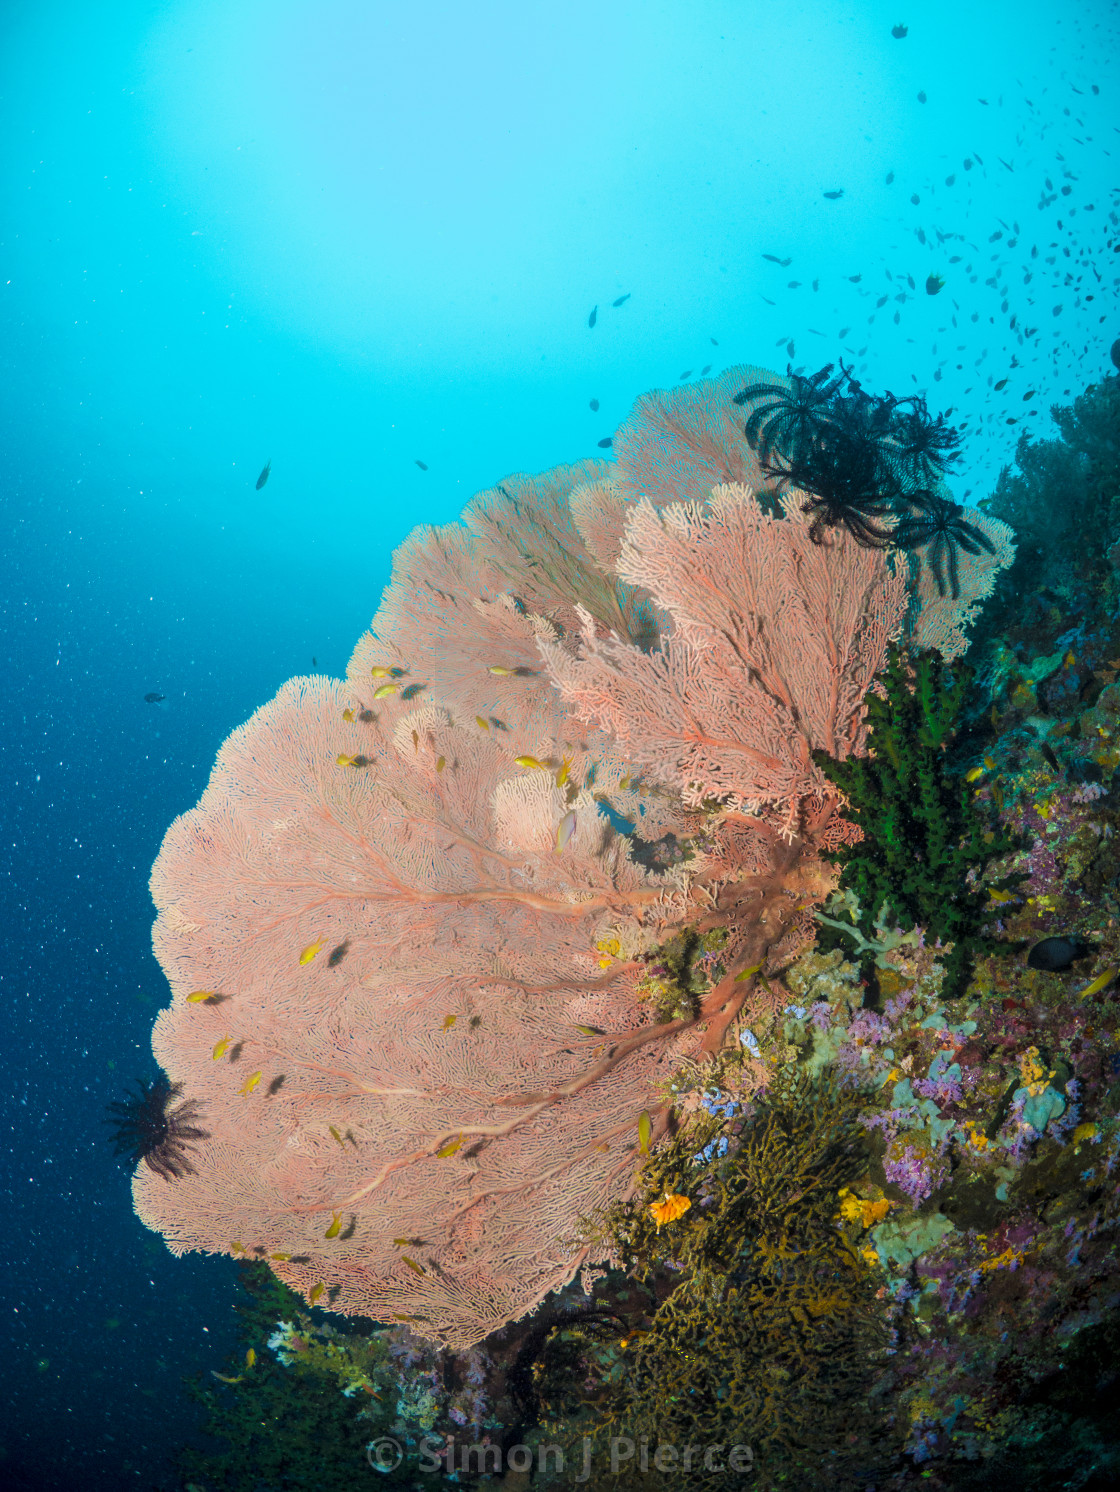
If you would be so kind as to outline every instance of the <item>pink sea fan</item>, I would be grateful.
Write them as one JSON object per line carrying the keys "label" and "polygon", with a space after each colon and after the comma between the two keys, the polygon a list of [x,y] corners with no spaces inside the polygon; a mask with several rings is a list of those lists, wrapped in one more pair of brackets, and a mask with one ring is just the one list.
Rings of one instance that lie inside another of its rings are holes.
{"label": "pink sea fan", "polygon": [[715,488],[726,484],[741,484],[757,491],[773,486],[744,437],[744,426],[752,405],[736,406],[734,396],[752,383],[762,382],[789,387],[787,377],[749,365],[738,365],[713,378],[667,390],[655,390],[641,396],[614,436],[618,486],[623,498],[632,503],[644,498],[655,507],[684,502],[705,502]]}
{"label": "pink sea fan", "polygon": [[[561,793],[538,786],[511,819],[501,806],[518,774],[502,745],[394,700],[376,727],[345,723],[346,686],[297,679],[225,743],[201,804],[172,825],[154,870],[155,948],[172,984],[173,1004],[157,1020],[153,1047],[161,1063],[204,1107],[210,1137],[197,1147],[197,1174],[176,1186],[138,1173],[133,1190],[138,1211],[173,1247],[279,1255],[275,1270],[298,1290],[330,1282],[334,1307],[377,1317],[416,1316],[421,1330],[459,1346],[477,1341],[569,1280],[586,1255],[572,1244],[577,1217],[614,1196],[634,1171],[637,1114],[656,1105],[653,1087],[680,1059],[698,1051],[699,1029],[660,1029],[636,995],[633,963],[602,970],[590,955],[599,920],[670,916],[679,885],[641,870],[582,789],[573,801],[580,827],[560,856],[551,848]],[[606,991],[622,1018],[618,1037],[598,1041],[577,1030],[585,995]],[[366,767],[345,766],[359,731]],[[196,988],[215,992],[213,1002],[188,1002]]]}
{"label": "pink sea fan", "polygon": [[784,519],[768,515],[746,487],[719,487],[708,502],[657,509],[643,500],[628,521],[618,569],[623,580],[646,587],[673,620],[673,631],[657,653],[644,654],[618,636],[601,637],[586,614],[579,656],[542,638],[539,645],[566,702],[614,737],[626,755],[697,806],[711,798],[751,813],[776,804],[786,812],[785,832],[795,831],[802,798],[826,799],[832,790],[809,756],[815,746],[843,758],[863,747],[863,699],[883,658],[887,642],[899,636],[908,601],[904,577],[891,569],[881,552],[860,547],[846,532],[835,532],[827,545],[811,544],[807,517],[793,501]]}
{"label": "pink sea fan", "polygon": [[[831,885],[815,847],[837,841],[836,797],[808,758],[815,744],[842,755],[862,748],[861,698],[905,609],[902,576],[840,532],[812,547],[799,511],[773,519],[746,490],[705,487],[709,476],[754,479],[731,399],[753,370],[735,370],[698,397],[649,396],[625,427],[615,490],[606,463],[584,462],[535,477],[513,477],[473,500],[459,523],[415,532],[395,554],[392,581],[343,683],[295,679],[225,743],[201,803],[171,826],[153,872],[155,949],[173,989],[152,1044],[168,1075],[203,1105],[208,1136],[192,1154],[197,1172],[171,1184],[144,1171],[133,1180],[137,1212],[179,1252],[192,1248],[265,1256],[302,1293],[325,1283],[334,1309],[411,1321],[418,1333],[463,1348],[524,1313],[594,1259],[576,1240],[579,1219],[633,1186],[639,1113],[654,1114],[654,1143],[669,1123],[662,1085],[679,1064],[718,1050],[742,1014],[765,1013],[765,992],[736,976],[809,938],[808,909]],[[659,1023],[639,992],[647,954],[682,926],[728,931],[718,980],[692,1016]],[[669,505],[673,470],[682,495],[706,504]],[[713,388],[723,403],[704,421]]]}

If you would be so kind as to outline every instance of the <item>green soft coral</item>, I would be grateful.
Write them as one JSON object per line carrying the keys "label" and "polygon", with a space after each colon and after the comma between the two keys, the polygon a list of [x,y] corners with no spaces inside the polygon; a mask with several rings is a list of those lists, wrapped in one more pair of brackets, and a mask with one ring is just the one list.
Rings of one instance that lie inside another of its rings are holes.
{"label": "green soft coral", "polygon": [[989,891],[1008,889],[1025,879],[1024,873],[985,880],[989,864],[1028,843],[1024,835],[1007,832],[992,811],[980,807],[969,784],[946,768],[946,750],[956,731],[973,670],[962,664],[947,665],[935,651],[911,650],[892,644],[877,686],[865,697],[870,755],[838,761],[818,749],[812,759],[849,800],[847,815],[864,833],[862,842],[824,854],[841,868],[839,891],[855,897],[858,913],[850,908],[845,920],[819,918],[833,929],[831,941],[850,936],[868,963],[903,940],[884,937],[888,924],[895,921],[904,934],[920,928],[953,948],[944,956],[947,998],[965,989],[977,956],[1016,947],[986,935],[984,926],[999,913],[989,903]]}

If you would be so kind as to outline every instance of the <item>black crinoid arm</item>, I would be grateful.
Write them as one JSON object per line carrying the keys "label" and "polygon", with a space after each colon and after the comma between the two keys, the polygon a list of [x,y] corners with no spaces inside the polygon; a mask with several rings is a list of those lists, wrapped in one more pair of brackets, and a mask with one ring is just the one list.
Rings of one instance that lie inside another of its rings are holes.
{"label": "black crinoid arm", "polygon": [[[899,517],[892,540],[898,547],[913,551],[925,549],[925,559],[933,575],[940,597],[948,590],[954,600],[960,596],[958,549],[975,556],[981,552],[994,553],[994,545],[985,533],[964,517],[965,509],[958,503],[931,490],[906,493],[907,512]],[[917,564],[921,564],[921,555],[916,555]]]}
{"label": "black crinoid arm", "polygon": [[107,1123],[114,1127],[114,1155],[127,1157],[130,1166],[143,1162],[158,1175],[169,1181],[193,1173],[195,1169],[190,1159],[190,1147],[209,1136],[199,1123],[201,1108],[198,1100],[181,1098],[181,1086],[161,1074],[152,1083],[137,1079],[137,1093],[129,1092],[125,1100],[109,1103]]}
{"label": "black crinoid arm", "polygon": [[960,518],[960,506],[930,490],[959,456],[960,434],[946,423],[943,415],[931,418],[924,399],[869,394],[841,362],[838,375],[830,363],[809,377],[787,370],[787,382],[757,382],[742,389],[732,402],[752,406],[743,431],[765,473],[808,495],[802,510],[814,514],[809,537],[821,544],[825,529],[842,525],[863,547],[882,548],[892,545],[911,549],[932,544],[928,559],[943,594],[946,568],[954,596],[958,595],[957,547],[973,554],[992,547],[980,530]]}

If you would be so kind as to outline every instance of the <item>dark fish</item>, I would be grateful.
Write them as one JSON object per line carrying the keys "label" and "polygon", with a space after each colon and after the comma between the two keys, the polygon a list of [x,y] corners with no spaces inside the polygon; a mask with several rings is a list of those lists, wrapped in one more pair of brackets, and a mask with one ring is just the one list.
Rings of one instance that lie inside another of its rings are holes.
{"label": "dark fish", "polygon": [[893,171],[889,171],[886,176],[885,183],[888,185],[892,184],[895,178],[895,174]]}
{"label": "dark fish", "polygon": [[891,34],[894,39],[902,39],[906,37],[908,33],[908,28],[905,24],[899,23],[892,27]]}
{"label": "dark fish", "polygon": [[931,273],[927,278],[925,285],[926,293],[931,296],[938,294],[943,287],[945,283],[944,279],[935,273]]}
{"label": "dark fish", "polygon": [[1075,960],[1085,956],[1094,950],[1078,941],[1062,937],[1048,937],[1035,944],[1028,953],[1027,962],[1029,967],[1050,972],[1059,972],[1069,968]]}
{"label": "dark fish", "polygon": [[686,381],[691,375],[692,371],[691,369],[683,372],[679,377],[679,381]]}
{"label": "dark fish", "polygon": [[255,490],[260,491],[264,486],[269,478],[271,467],[271,457],[269,459],[259,475],[255,485]]}
{"label": "dark fish", "polygon": [[915,193],[911,195],[910,201],[912,205],[920,205],[920,198],[919,194]]}
{"label": "dark fish", "polygon": [[847,277],[850,283],[859,283],[862,279],[862,274],[857,274],[852,276]]}
{"label": "dark fish", "polygon": [[1014,172],[1014,167],[1010,164],[1001,158],[997,157],[1002,165],[1010,172]]}
{"label": "dark fish", "polygon": [[1054,771],[1060,771],[1060,763],[1056,755],[1047,743],[1043,742],[1040,747],[1041,752],[1047,762]]}
{"label": "dark fish", "polygon": [[595,327],[597,319],[597,304],[592,310],[588,318],[588,322],[587,324],[590,329]]}
{"label": "dark fish", "polygon": [[1110,358],[1115,367],[1120,371],[1120,339],[1117,339],[1112,345],[1110,351]]}
{"label": "dark fish", "polygon": [[765,253],[761,256],[768,261],[777,264],[781,267],[788,267],[792,262],[791,258],[782,259],[771,254]]}
{"label": "dark fish", "polygon": [[327,961],[328,967],[333,968],[338,966],[349,951],[351,941],[347,938],[333,949]]}
{"label": "dark fish", "polygon": [[317,658],[313,655],[312,662],[312,666],[316,667],[318,666],[317,662]]}
{"label": "dark fish", "polygon": [[427,464],[417,458],[414,463],[421,471],[428,471],[429,469]]}
{"label": "dark fish", "polygon": [[144,695],[144,701],[150,704],[154,704],[162,702],[166,699],[164,695],[154,692],[150,692]]}
{"label": "dark fish", "polygon": [[600,401],[596,398],[592,398],[589,402],[589,407],[592,412],[597,412],[600,407]]}
{"label": "dark fish", "polygon": [[715,338],[711,337],[709,338],[711,345],[716,346],[720,345]]}
{"label": "dark fish", "polygon": [[711,371],[712,365],[709,364],[704,366],[700,371],[701,378]]}
{"label": "dark fish", "polygon": [[924,91],[920,91],[917,95],[917,101],[923,105],[927,101],[927,96]]}
{"label": "dark fish", "polygon": [[612,302],[612,308],[620,308],[630,297],[632,293],[626,293]]}
{"label": "dark fish", "polygon": [[607,437],[598,441],[597,444],[600,449],[610,449],[614,441],[611,437]]}
{"label": "dark fish", "polygon": [[827,191],[823,193],[824,198],[828,200],[839,200],[843,195],[843,189],[837,189],[839,190]]}

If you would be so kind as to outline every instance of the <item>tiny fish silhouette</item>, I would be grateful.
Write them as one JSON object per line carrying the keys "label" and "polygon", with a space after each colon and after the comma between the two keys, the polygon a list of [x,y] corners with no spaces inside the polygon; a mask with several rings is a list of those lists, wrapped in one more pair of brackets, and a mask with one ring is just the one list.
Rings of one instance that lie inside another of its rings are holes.
{"label": "tiny fish silhouette", "polygon": [[165,697],[161,694],[154,692],[150,692],[144,695],[144,701],[150,704],[156,704],[164,701]]}
{"label": "tiny fish silhouette", "polygon": [[597,412],[600,407],[600,401],[596,398],[592,398],[589,402],[589,407],[592,412]]}
{"label": "tiny fish silhouette", "polygon": [[823,194],[824,198],[828,200],[839,200],[843,195],[843,188],[831,191],[825,191]]}
{"label": "tiny fish silhouette", "polygon": [[908,33],[908,28],[905,24],[899,23],[892,27],[891,34],[894,39],[902,39],[906,37]]}
{"label": "tiny fish silhouette", "polygon": [[269,458],[259,475],[255,485],[255,490],[259,491],[264,487],[269,478],[271,467],[271,458]]}
{"label": "tiny fish silhouette", "polygon": [[417,458],[414,463],[420,470],[425,471],[430,470],[427,464]]}
{"label": "tiny fish silhouette", "polygon": [[612,302],[612,308],[620,308],[630,297],[631,293],[626,293]]}
{"label": "tiny fish silhouette", "polygon": [[765,252],[762,256],[765,260],[777,264],[781,267],[788,267],[792,262],[792,258],[787,258],[783,259]]}
{"label": "tiny fish silhouette", "polygon": [[588,327],[593,329],[596,324],[597,318],[597,304],[592,310],[588,318]]}
{"label": "tiny fish silhouette", "polygon": [[597,444],[600,449],[608,449],[612,447],[613,441],[612,437],[607,437],[598,441]]}

